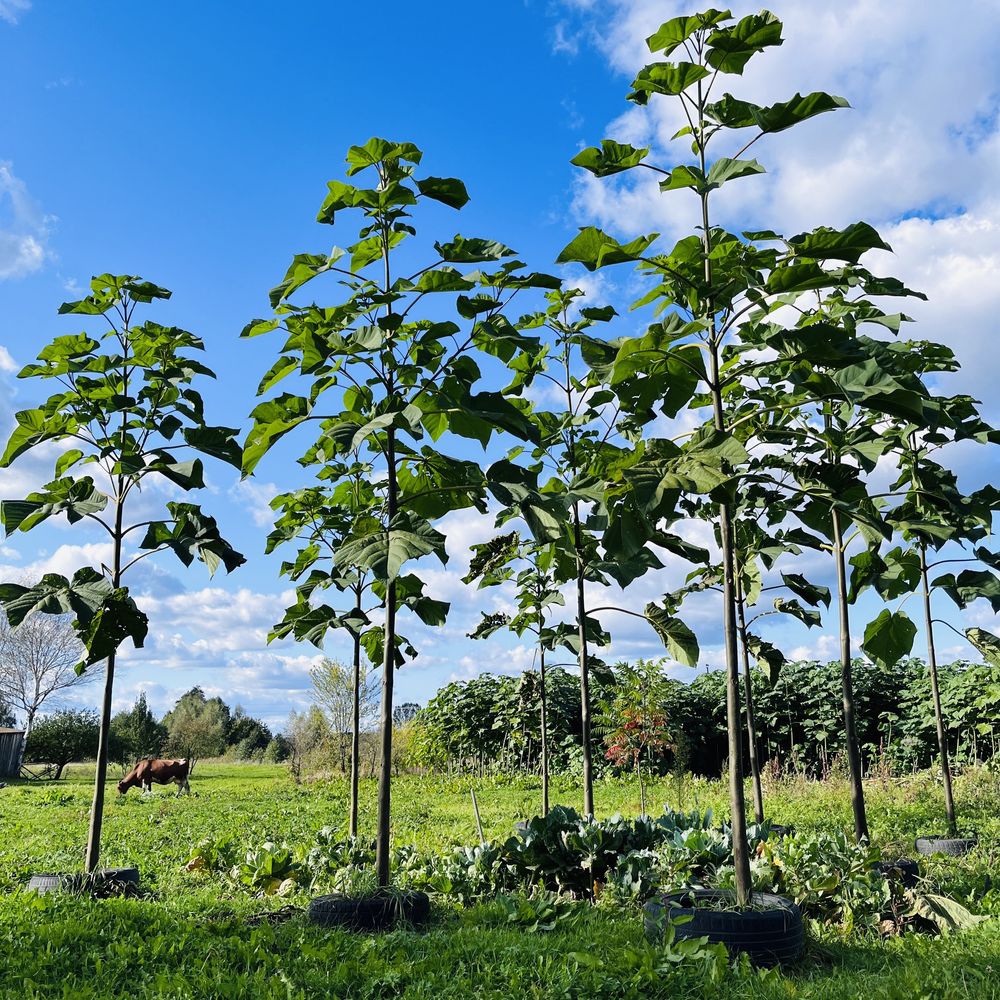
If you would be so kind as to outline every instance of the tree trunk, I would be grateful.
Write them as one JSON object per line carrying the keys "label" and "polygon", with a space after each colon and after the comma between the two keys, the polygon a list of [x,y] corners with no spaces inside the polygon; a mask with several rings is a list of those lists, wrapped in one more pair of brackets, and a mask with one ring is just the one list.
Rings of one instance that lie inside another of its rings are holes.
{"label": "tree trunk", "polygon": [[353,680],[352,735],[350,786],[349,835],[352,839],[357,837],[359,780],[360,720],[360,674],[361,650],[360,637],[355,634],[354,639]]}
{"label": "tree trunk", "polygon": [[760,825],[765,819],[754,709],[751,668],[747,643],[747,628],[745,618],[745,603],[741,582],[737,579],[737,600],[738,622],[744,674],[745,708],[749,759],[752,781],[755,821]]}
{"label": "tree trunk", "polygon": [[[107,775],[116,651],[112,650],[107,660],[99,732],[99,737],[94,790],[86,851],[86,872],[91,873],[97,869],[100,856],[106,779]],[[121,586],[123,531],[123,508],[124,484],[119,477],[115,509],[113,558],[112,563],[112,586],[117,589]],[[127,378],[124,386],[127,394]]]}
{"label": "tree trunk", "polygon": [[[722,553],[724,642],[726,659],[726,697],[730,798],[736,901],[739,906],[747,906],[753,896],[747,837],[741,747],[742,726],[740,708],[736,610],[735,541],[733,537],[732,515],[728,503],[720,502],[718,506],[720,548]],[[707,292],[703,307],[709,329],[707,333],[708,363],[707,381],[712,402],[714,428],[720,432],[726,431],[719,358],[721,347],[715,303],[711,294],[713,275],[711,228],[709,214],[709,191],[700,194],[701,208],[703,272]],[[698,126],[696,140],[701,170],[706,175],[705,107],[707,96],[700,81],[697,86],[697,104]]]}
{"label": "tree trunk", "polygon": [[549,809],[549,775],[547,729],[547,707],[545,661],[545,651],[539,642],[540,666],[540,702],[541,752],[542,806],[542,817],[547,816]]}
{"label": "tree trunk", "polygon": [[850,641],[850,624],[843,538],[839,511],[834,507],[831,512],[832,516],[838,594],[843,714],[849,766],[852,807],[856,839],[860,841],[869,839],[869,835],[864,798],[862,765],[856,732]]}
{"label": "tree trunk", "polygon": [[934,636],[930,589],[926,556],[926,548],[922,543],[919,548],[929,668],[938,744],[942,771],[948,833],[953,836],[957,830],[946,728],[941,702]]}
{"label": "tree trunk", "polygon": [[[377,883],[380,888],[388,887],[390,875],[390,819],[392,763],[392,724],[395,640],[396,584],[393,580],[388,582],[386,589],[383,670],[380,715],[380,734],[381,756],[378,789],[378,808],[376,850],[376,865]],[[387,490],[387,533],[396,513],[397,501],[397,489],[395,459],[395,429],[391,427],[386,430],[386,457],[388,473]]]}
{"label": "tree trunk", "polygon": [[591,745],[591,728],[589,686],[589,664],[586,634],[586,605],[584,583],[584,571],[579,512],[578,504],[573,505],[573,526],[577,571],[577,610],[579,650],[582,741],[583,757],[583,778],[584,814],[590,816],[594,815],[593,783]]}

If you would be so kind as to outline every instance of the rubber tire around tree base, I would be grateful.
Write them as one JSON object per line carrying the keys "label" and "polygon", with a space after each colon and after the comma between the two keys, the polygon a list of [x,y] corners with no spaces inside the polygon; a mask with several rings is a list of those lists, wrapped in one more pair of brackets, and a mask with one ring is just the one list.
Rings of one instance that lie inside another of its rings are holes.
{"label": "rubber tire around tree base", "polygon": [[[800,957],[804,948],[804,926],[800,908],[792,900],[772,893],[758,892],[752,895],[752,905],[758,908],[749,910],[713,909],[692,904],[698,902],[719,903],[731,907],[735,905],[736,895],[732,890],[690,889],[682,892],[661,894],[644,905],[644,925],[647,936],[655,940],[663,936],[667,920],[673,926],[676,939],[707,937],[709,941],[725,944],[731,959],[745,953],[753,965],[764,967],[790,964]],[[678,923],[677,917],[691,918]]]}
{"label": "rubber tire around tree base", "polygon": [[925,856],[940,854],[951,856],[963,856],[977,846],[978,838],[974,836],[965,838],[955,837],[918,837],[915,841],[915,848],[918,854]]}
{"label": "rubber tire around tree base", "polygon": [[418,925],[426,923],[430,914],[429,898],[425,892],[408,891],[401,893],[390,893],[359,898],[336,894],[317,897],[310,902],[307,913],[310,920],[323,926],[338,927],[362,931],[377,931],[390,929],[400,922]]}
{"label": "rubber tire around tree base", "polygon": [[914,888],[919,881],[920,875],[919,866],[917,862],[911,859],[901,858],[896,860],[875,862],[873,867],[889,881],[898,881],[906,888]]}

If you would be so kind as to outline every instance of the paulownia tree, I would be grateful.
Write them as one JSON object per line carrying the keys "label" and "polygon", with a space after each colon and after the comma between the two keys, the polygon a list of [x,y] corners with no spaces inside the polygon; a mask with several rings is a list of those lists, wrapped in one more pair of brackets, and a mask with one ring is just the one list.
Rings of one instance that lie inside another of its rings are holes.
{"label": "paulownia tree", "polygon": [[[979,598],[988,600],[995,613],[1000,611],[1000,578],[993,570],[1000,569],[1000,556],[977,544],[990,532],[1000,493],[991,485],[967,495],[959,489],[957,476],[934,459],[937,453],[957,441],[997,442],[997,432],[981,419],[971,396],[935,397],[924,407],[929,416],[936,413],[938,420],[924,420],[921,425],[900,419],[883,429],[882,439],[899,464],[899,476],[892,489],[905,491],[902,500],[888,515],[888,520],[907,544],[866,560],[861,585],[872,585],[885,600],[916,591],[921,597],[931,693],[949,834],[955,835],[957,827],[947,731],[940,690],[934,615],[932,605],[934,591],[944,591],[961,610]],[[997,662],[1000,643],[980,629],[967,629],[964,636],[988,659]],[[941,566],[963,564],[968,568],[931,577],[931,571]],[[935,344],[937,355],[944,349]]]}
{"label": "paulownia tree", "polygon": [[[693,632],[675,615],[676,608],[649,604],[642,612],[610,604],[596,608],[587,592],[588,585],[606,587],[613,582],[623,589],[650,570],[663,568],[663,563],[651,546],[635,543],[635,535],[620,529],[626,517],[608,513],[623,502],[632,514],[635,508],[605,484],[621,469],[633,466],[643,447],[633,421],[622,421],[619,400],[607,383],[607,344],[593,335],[594,324],[611,319],[615,311],[609,307],[577,307],[578,289],[556,289],[548,295],[548,308],[534,316],[533,325],[546,328],[553,339],[536,361],[532,377],[546,384],[561,405],[553,410],[537,408],[530,414],[540,437],[524,468],[505,460],[490,469],[491,491],[506,505],[498,517],[500,524],[519,516],[527,523],[537,541],[555,546],[552,564],[555,585],[571,584],[575,593],[575,621],[554,623],[552,642],[576,655],[580,672],[584,813],[593,815],[591,671],[605,665],[593,656],[592,647],[608,645],[610,636],[597,615],[613,611],[648,621],[673,656],[692,666],[697,662],[698,646]],[[641,538],[687,559],[704,560],[707,553],[660,528]]]}
{"label": "paulownia tree", "polygon": [[[330,630],[345,629],[352,642],[351,752],[348,830],[351,837],[357,837],[360,758],[361,698],[363,683],[363,649],[377,655],[381,640],[368,615],[383,604],[377,593],[379,583],[363,565],[341,565],[336,558],[340,547],[347,542],[357,521],[377,509],[377,493],[368,479],[371,467],[354,454],[348,462],[326,464],[320,471],[324,485],[307,487],[275,497],[271,505],[279,514],[265,546],[270,553],[282,544],[297,542],[299,547],[294,560],[282,562],[280,572],[296,582],[296,603],[287,609],[281,621],[272,628],[267,641],[290,637],[311,642],[321,650]],[[341,611],[313,599],[332,587],[349,596],[351,606]],[[415,580],[405,584],[414,590]]]}
{"label": "paulownia tree", "polygon": [[559,548],[552,543],[542,545],[523,539],[514,531],[474,547],[469,572],[463,579],[466,583],[477,581],[480,587],[497,586],[513,579],[515,586],[516,613],[484,612],[479,624],[468,637],[484,640],[504,628],[519,636],[529,631],[534,636],[539,672],[539,712],[542,795],[542,815],[547,816],[549,808],[549,764],[546,675],[546,652],[554,649],[557,634],[551,622],[554,607],[565,605],[565,599],[558,588],[555,564],[559,556]]}
{"label": "paulownia tree", "polygon": [[[373,464],[369,481],[377,495],[369,510],[357,517],[334,558],[337,568],[355,567],[369,574],[384,598],[383,623],[368,632],[370,659],[383,665],[376,863],[379,885],[388,885],[394,670],[417,653],[396,628],[399,611],[410,610],[426,624],[443,625],[448,605],[425,595],[419,575],[403,571],[411,563],[429,556],[446,561],[445,537],[433,524],[450,511],[473,507],[485,511],[485,479],[478,463],[449,456],[435,445],[447,433],[486,445],[499,430],[528,439],[538,437],[511,387],[508,394],[480,390],[481,364],[511,364],[518,355],[536,352],[539,344],[506,318],[503,310],[521,289],[558,287],[558,279],[526,272],[510,248],[491,240],[459,237],[437,243],[422,266],[400,247],[415,234],[410,209],[429,200],[460,209],[469,198],[459,179],[414,176],[423,156],[415,145],[374,138],[347,151],[348,176],[371,175],[371,188],[332,180],[317,221],[332,225],[341,213],[354,210],[364,216],[357,240],[345,250],[296,256],[283,282],[270,293],[276,317],[250,323],[243,335],[254,336],[281,327],[288,333],[279,357],[259,386],[262,395],[292,372],[306,380],[308,395],[283,394],[256,407],[244,450],[244,473],[249,475],[272,445],[299,425],[311,422],[318,433],[303,462],[330,465],[360,450]],[[333,306],[293,305],[291,298],[308,281],[324,274],[337,278],[345,297]]]}
{"label": "paulownia tree", "polygon": [[127,637],[141,648],[149,625],[124,583],[124,576],[145,558],[169,550],[187,567],[197,558],[213,573],[221,565],[230,572],[245,561],[220,535],[216,521],[190,502],[169,499],[160,517],[149,516],[157,482],[185,492],[204,488],[203,464],[199,452],[239,467],[240,451],[233,428],[207,425],[201,393],[192,386],[197,376],[214,377],[214,373],[187,353],[203,350],[203,341],[189,332],[151,322],[133,322],[137,306],[170,297],[169,291],[135,276],[106,274],[93,278],[89,297],[62,305],[60,313],[103,318],[108,328],[95,338],[86,333],[56,337],[18,377],[55,381],[59,389],[37,408],[20,411],[0,464],[5,468],[22,455],[51,441],[68,445],[55,461],[55,479],[22,500],[3,500],[0,514],[6,534],[29,531],[53,516],[64,515],[71,525],[95,526],[112,548],[100,571],[84,565],[69,578],[50,572],[32,587],[11,583],[0,586],[0,597],[11,625],[16,627],[33,613],[71,614],[84,653],[78,672],[106,660],[94,794],[86,856],[87,871],[98,866],[117,651]]}
{"label": "paulownia tree", "polygon": [[[609,360],[609,384],[638,421],[648,424],[659,412],[670,418],[689,405],[709,410],[711,418],[677,440],[647,441],[644,459],[623,472],[620,483],[649,521],[658,522],[662,495],[676,489],[706,496],[715,506],[715,529],[721,564],[723,646],[726,660],[730,790],[737,896],[745,904],[751,891],[743,783],[737,610],[735,512],[747,484],[770,480],[770,472],[753,450],[765,442],[771,415],[804,405],[800,394],[788,393],[785,367],[797,358],[804,366],[823,350],[823,329],[787,330],[775,313],[820,290],[851,284],[866,292],[877,280],[857,264],[864,251],[886,247],[873,229],[861,222],[841,230],[821,228],[786,239],[771,231],[731,233],[713,223],[713,197],[723,186],[764,172],[760,162],[743,156],[752,145],[820,114],[846,106],[844,99],[818,92],[764,107],[720,91],[725,77],[739,75],[758,52],[781,43],[781,21],[766,11],[734,21],[729,11],[711,10],[666,22],[647,41],[651,51],[677,60],[652,63],[638,73],[628,98],[641,107],[655,95],[673,98],[682,126],[674,137],[689,141],[691,157],[669,168],[648,162],[649,150],[610,140],[581,152],[573,162],[601,178],[632,170],[651,171],[663,193],[682,191],[694,196],[697,228],[664,253],[651,250],[657,234],[643,235],[624,243],[597,229],[586,227],[564,250],[559,260],[576,261],[591,269],[634,261],[651,286],[637,305],[655,305],[658,318],[643,335],[623,342]],[[774,371],[775,351],[783,351],[783,363]],[[642,519],[632,518],[629,527],[641,532]]]}

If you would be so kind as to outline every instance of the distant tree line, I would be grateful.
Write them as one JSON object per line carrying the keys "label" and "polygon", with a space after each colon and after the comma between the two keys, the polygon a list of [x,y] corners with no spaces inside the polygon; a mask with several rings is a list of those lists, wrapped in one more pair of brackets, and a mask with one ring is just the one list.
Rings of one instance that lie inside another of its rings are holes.
{"label": "distant tree line", "polygon": [[[485,675],[443,686],[416,717],[408,748],[410,764],[437,770],[484,773],[521,771],[537,772],[540,766],[539,676],[529,670],[518,676]],[[756,669],[752,676],[761,757],[764,766],[821,778],[843,762],[844,744],[839,663],[787,662],[774,686]],[[921,659],[907,658],[890,670],[860,659],[853,663],[858,737],[866,770],[906,771],[931,765],[936,753],[935,721],[931,704],[929,671]],[[655,705],[643,717],[655,719],[662,732],[645,741],[643,766],[661,774],[677,768],[710,777],[720,774],[727,760],[725,672],[709,669],[686,684],[663,676],[655,685]],[[987,664],[960,661],[938,668],[951,752],[958,762],[992,758],[1000,749],[1000,669]],[[626,679],[635,686],[634,668],[624,665],[595,672],[591,686],[592,700],[599,708],[592,744],[595,765],[606,771],[630,770],[636,758],[621,753],[622,716],[630,702],[620,690]],[[549,749],[551,770],[574,773],[581,769],[579,677],[558,667],[546,671]]]}
{"label": "distant tree line", "polygon": [[[197,685],[180,697],[172,709],[159,719],[153,714],[143,691],[130,708],[113,716],[110,734],[109,759],[123,770],[129,769],[141,758],[160,756],[185,757],[194,761],[208,757],[228,756],[234,759],[282,762],[288,758],[290,750],[289,740],[281,734],[274,734],[264,722],[250,715],[239,705],[232,709],[219,697],[208,698]],[[95,758],[97,750],[99,718],[94,710],[65,708],[39,718],[27,736],[25,763],[52,765],[55,777],[59,777],[66,764]]]}

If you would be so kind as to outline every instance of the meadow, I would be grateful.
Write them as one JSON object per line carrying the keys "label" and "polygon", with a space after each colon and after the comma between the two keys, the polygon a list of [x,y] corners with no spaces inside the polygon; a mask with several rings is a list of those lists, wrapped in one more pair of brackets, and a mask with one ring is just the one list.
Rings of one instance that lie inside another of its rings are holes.
{"label": "meadow", "polygon": [[[576,902],[551,931],[515,922],[501,900],[464,906],[444,896],[436,897],[429,927],[370,936],[314,927],[301,914],[309,895],[262,896],[215,871],[188,871],[185,864],[200,841],[225,839],[245,851],[266,842],[310,843],[322,827],[340,826],[347,806],[347,785],[338,778],[295,785],[283,767],[204,762],[196,767],[190,798],[160,790],[149,796],[111,797],[106,815],[103,864],[139,866],[145,893],[139,898],[94,900],[72,896],[39,897],[21,891],[31,873],[81,869],[92,769],[77,765],[59,783],[16,783],[0,790],[0,996],[29,998],[404,997],[824,997],[948,998],[1000,996],[1000,925],[992,918],[967,931],[939,936],[910,933],[884,940],[876,934],[811,926],[807,953],[799,965],[781,974],[681,960],[671,950],[646,943],[636,909]],[[479,842],[469,791],[475,787],[486,839],[505,839],[515,822],[537,813],[538,781],[527,776],[501,780],[402,775],[394,785],[394,843],[432,852]],[[979,831],[981,845],[965,859],[933,858],[923,866],[927,883],[981,913],[1000,914],[1000,891],[990,887],[1000,851],[999,776],[981,769],[960,775],[957,790],[967,824]],[[889,858],[912,852],[912,838],[939,829],[940,791],[930,773],[899,779],[872,780],[867,788],[873,839]],[[834,778],[825,782],[781,781],[767,788],[771,816],[802,831],[849,829],[851,817],[847,783]],[[719,781],[665,779],[650,786],[651,804],[724,811],[726,787]],[[598,815],[638,813],[638,787],[632,780],[599,781],[595,793]],[[374,835],[375,786],[363,782],[361,835]],[[581,790],[570,779],[554,779],[553,800],[577,806]]]}

